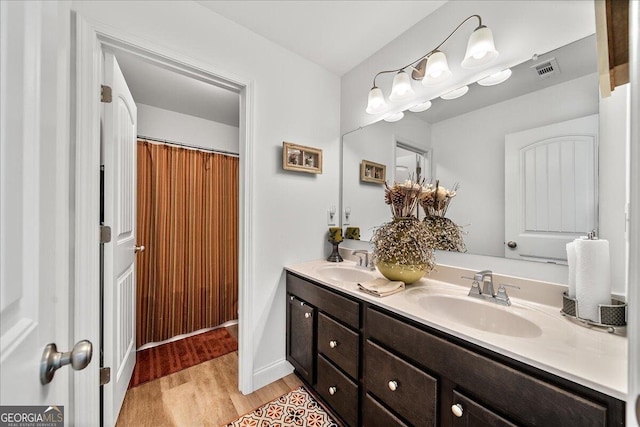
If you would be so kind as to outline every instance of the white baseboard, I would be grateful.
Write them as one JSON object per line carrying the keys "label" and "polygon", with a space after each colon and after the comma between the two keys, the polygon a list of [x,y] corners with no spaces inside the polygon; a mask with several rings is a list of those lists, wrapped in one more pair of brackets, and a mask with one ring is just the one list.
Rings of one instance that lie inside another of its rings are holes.
{"label": "white baseboard", "polygon": [[292,373],[294,368],[289,362],[284,359],[282,359],[255,371],[253,377],[253,391],[257,390]]}

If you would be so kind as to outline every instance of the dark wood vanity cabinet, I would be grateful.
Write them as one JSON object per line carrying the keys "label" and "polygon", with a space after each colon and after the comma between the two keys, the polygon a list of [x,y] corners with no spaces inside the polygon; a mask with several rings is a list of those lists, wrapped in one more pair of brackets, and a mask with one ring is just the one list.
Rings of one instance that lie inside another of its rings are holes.
{"label": "dark wood vanity cabinet", "polygon": [[348,426],[384,427],[403,426],[465,426],[470,427],[493,426],[624,426],[624,402],[453,337],[368,303],[291,274],[287,272],[287,358],[294,366],[298,374],[341,419]]}
{"label": "dark wood vanity cabinet", "polygon": [[347,426],[359,426],[360,366],[360,319],[361,305],[358,301],[288,273],[287,278],[287,359],[294,367],[299,375]]}
{"label": "dark wood vanity cabinet", "polygon": [[290,294],[288,302],[287,319],[287,359],[295,368],[299,375],[312,384],[315,380],[315,356],[316,350],[314,330],[317,316],[315,308]]}

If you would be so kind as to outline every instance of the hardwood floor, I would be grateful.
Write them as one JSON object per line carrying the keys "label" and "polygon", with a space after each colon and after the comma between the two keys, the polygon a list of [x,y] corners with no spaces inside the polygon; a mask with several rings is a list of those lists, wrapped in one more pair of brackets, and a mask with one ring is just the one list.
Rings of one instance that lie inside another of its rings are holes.
{"label": "hardwood floor", "polygon": [[128,390],[117,422],[117,427],[134,426],[221,426],[302,385],[301,381],[293,374],[266,386],[246,396],[238,391],[238,352],[233,352],[162,378],[141,385]]}

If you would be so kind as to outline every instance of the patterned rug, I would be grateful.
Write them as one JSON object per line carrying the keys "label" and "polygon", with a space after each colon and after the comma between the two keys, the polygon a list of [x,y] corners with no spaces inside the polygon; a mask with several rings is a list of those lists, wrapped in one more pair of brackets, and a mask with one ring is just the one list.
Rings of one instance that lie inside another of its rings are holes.
{"label": "patterned rug", "polygon": [[136,357],[136,363],[129,388],[135,387],[146,382],[160,378],[237,350],[237,342],[228,332],[225,328],[220,328],[137,352]]}
{"label": "patterned rug", "polygon": [[224,426],[225,427],[298,427],[302,426],[317,427],[340,427],[314,398],[302,387],[298,388],[272,401],[250,413]]}

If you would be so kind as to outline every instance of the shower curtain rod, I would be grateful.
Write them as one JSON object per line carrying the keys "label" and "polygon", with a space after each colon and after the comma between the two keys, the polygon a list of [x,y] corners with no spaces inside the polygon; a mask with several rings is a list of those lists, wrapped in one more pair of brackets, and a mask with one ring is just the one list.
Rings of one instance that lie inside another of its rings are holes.
{"label": "shower curtain rod", "polygon": [[163,139],[154,138],[141,135],[138,135],[137,138],[140,139],[171,145],[173,145],[190,149],[211,153],[216,153],[230,156],[235,157],[239,157],[239,153],[236,153],[222,150],[212,149],[205,148],[186,144],[174,141]]}

